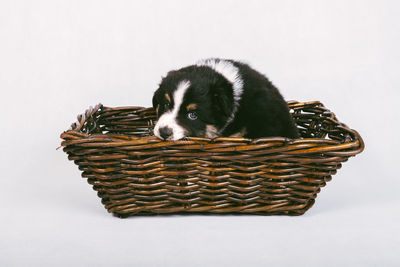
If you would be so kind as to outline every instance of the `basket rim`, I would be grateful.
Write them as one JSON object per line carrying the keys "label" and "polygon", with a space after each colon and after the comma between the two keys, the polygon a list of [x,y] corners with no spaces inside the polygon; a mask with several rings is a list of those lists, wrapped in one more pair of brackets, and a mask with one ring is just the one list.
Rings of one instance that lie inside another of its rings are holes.
{"label": "basket rim", "polygon": [[[339,127],[347,131],[352,138],[348,141],[341,142],[341,141],[324,138],[299,138],[293,139],[285,137],[264,137],[255,139],[240,137],[219,137],[215,138],[197,137],[187,137],[183,139],[172,141],[165,141],[160,139],[155,136],[147,136],[139,137],[127,134],[100,133],[86,133],[81,131],[86,120],[91,117],[99,114],[103,111],[128,111],[132,110],[140,112],[154,112],[153,107],[130,106],[108,107],[100,103],[93,107],[89,107],[84,113],[77,116],[77,122],[73,123],[69,129],[63,132],[59,137],[63,140],[60,147],[66,148],[70,145],[82,145],[86,147],[113,147],[134,145],[139,146],[165,147],[178,146],[189,146],[193,148],[205,149],[209,145],[213,145],[226,143],[230,145],[232,151],[247,150],[259,149],[272,144],[279,146],[294,146],[292,151],[286,151],[287,153],[300,154],[305,154],[331,151],[336,149],[336,153],[341,153],[345,156],[353,156],[360,153],[364,150],[365,146],[364,142],[360,134],[355,130],[350,128],[345,124],[337,120],[333,112],[331,112]],[[307,106],[316,106],[325,108],[323,104],[319,101],[314,101],[300,102],[292,100],[287,102],[290,109],[298,109]],[[309,145],[314,143],[314,146]],[[309,147],[305,146],[307,143]],[[243,148],[238,150],[239,147]]]}

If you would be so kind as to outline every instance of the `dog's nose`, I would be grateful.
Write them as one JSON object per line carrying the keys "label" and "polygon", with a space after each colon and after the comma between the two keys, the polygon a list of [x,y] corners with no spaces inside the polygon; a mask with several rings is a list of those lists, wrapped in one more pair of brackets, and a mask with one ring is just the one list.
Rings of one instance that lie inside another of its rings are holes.
{"label": "dog's nose", "polygon": [[163,127],[159,129],[160,135],[164,140],[165,140],[172,135],[173,132],[171,128],[167,127]]}

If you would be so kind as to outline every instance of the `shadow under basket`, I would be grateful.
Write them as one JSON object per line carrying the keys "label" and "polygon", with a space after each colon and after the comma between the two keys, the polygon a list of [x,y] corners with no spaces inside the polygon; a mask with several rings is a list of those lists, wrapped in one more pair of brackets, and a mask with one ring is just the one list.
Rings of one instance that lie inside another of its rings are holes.
{"label": "shadow under basket", "polygon": [[61,134],[63,150],[68,154],[68,159],[74,161],[82,172],[82,176],[92,185],[108,211],[119,217],[138,215],[190,213],[211,213],[216,214],[235,213],[271,215],[301,215],[312,206],[321,187],[325,185],[348,158],[361,152],[364,148],[363,140],[358,133],[336,119],[335,115],[319,102],[309,102],[303,103],[292,101],[287,103],[302,138],[290,139],[281,137],[250,139],[233,137],[207,138],[188,138],[176,141],[162,141],[152,135],[156,117],[153,108],[133,107],[124,107],[110,108],[99,104],[78,117],[78,122],[74,123],[70,129]]}

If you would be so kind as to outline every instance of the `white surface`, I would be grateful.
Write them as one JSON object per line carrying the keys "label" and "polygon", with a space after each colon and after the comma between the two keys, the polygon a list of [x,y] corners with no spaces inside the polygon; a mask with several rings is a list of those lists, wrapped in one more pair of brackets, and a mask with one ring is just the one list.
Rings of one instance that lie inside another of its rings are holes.
{"label": "white surface", "polygon": [[[399,61],[400,33],[398,1],[102,1],[4,1],[0,1],[0,101],[2,108],[0,139],[0,204],[0,266],[190,266],[400,266],[400,229],[398,156],[399,146]],[[302,217],[262,216],[186,216],[136,217],[120,220],[107,213],[96,194],[81,176],[78,169],[58,147],[60,142],[59,135],[89,106],[100,102],[109,106],[135,105],[150,106],[152,94],[161,78],[169,70],[191,64],[204,57],[221,57],[245,60],[269,77],[279,87],[286,98],[303,101],[320,100],[337,114],[339,119],[360,132],[367,145],[362,154],[347,161],[319,195],[313,208]]]}

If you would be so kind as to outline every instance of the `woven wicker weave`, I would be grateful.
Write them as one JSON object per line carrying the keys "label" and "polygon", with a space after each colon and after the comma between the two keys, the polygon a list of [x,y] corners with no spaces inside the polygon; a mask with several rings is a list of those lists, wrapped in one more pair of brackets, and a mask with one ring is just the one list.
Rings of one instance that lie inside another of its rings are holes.
{"label": "woven wicker weave", "polygon": [[83,172],[82,174],[98,193],[108,211],[119,217],[126,217],[132,215],[178,213],[240,213],[301,215],[312,206],[318,192],[349,157],[354,156],[362,151],[364,147],[362,139],[358,133],[337,120],[334,114],[327,109],[319,102],[301,103],[292,101],[288,103],[302,138],[294,140],[279,137],[254,139],[226,137],[213,139],[203,138],[189,138],[177,141],[162,141],[152,135],[155,116],[153,108],[131,107],[108,108],[100,104],[80,115],[70,129],[61,134],[64,150]]}

